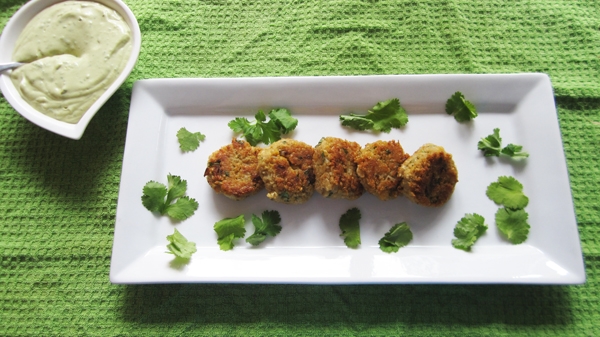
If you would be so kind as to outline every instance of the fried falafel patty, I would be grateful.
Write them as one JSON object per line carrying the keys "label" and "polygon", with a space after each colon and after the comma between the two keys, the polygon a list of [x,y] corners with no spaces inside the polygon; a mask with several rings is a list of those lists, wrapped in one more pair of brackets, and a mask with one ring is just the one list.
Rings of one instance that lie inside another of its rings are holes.
{"label": "fried falafel patty", "polygon": [[258,167],[258,155],[260,148],[251,146],[247,141],[233,139],[231,144],[227,145],[212,153],[209,157],[207,167],[204,174],[209,184],[215,191],[235,200],[241,200],[256,193],[264,187],[264,183],[260,177]]}
{"label": "fried falafel patty", "polygon": [[313,163],[315,175],[315,190],[325,197],[330,198],[355,200],[363,194],[364,189],[356,172],[356,167],[355,158],[360,151],[361,147],[358,143],[333,137],[324,137],[315,147],[315,152],[313,158]]}
{"label": "fried falafel patty", "polygon": [[404,152],[402,147],[398,141],[384,141],[380,140],[373,143],[367,144],[356,157],[355,161],[357,165],[357,174],[365,190],[382,200],[389,200],[397,197],[401,194],[399,188],[400,180],[398,174],[398,170],[401,164],[410,156]]}
{"label": "fried falafel patty", "polygon": [[265,184],[267,191],[267,197],[273,201],[291,204],[300,204],[305,202],[310,199],[314,191],[315,176],[313,168],[313,160],[314,148],[306,143],[290,139],[282,139],[261,150],[258,156],[258,161],[259,173]]}
{"label": "fried falafel patty", "polygon": [[402,181],[400,187],[402,193],[410,200],[420,205],[427,206],[440,206],[446,203],[450,198],[458,181],[458,173],[451,154],[448,154],[443,147],[432,144],[426,144],[421,147],[403,163],[399,170],[399,175]]}

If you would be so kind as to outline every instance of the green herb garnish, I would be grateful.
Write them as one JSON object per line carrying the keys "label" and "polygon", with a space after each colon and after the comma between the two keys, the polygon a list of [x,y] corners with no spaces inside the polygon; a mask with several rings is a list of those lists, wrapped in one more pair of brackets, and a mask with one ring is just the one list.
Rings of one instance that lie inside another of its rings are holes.
{"label": "green herb garnish", "polygon": [[357,248],[361,244],[359,220],[361,219],[361,211],[355,207],[350,209],[340,217],[339,226],[342,232],[340,236],[344,238],[345,245],[350,248]]}
{"label": "green herb garnish", "polygon": [[527,222],[528,214],[524,209],[528,204],[529,200],[522,192],[523,188],[522,184],[513,177],[507,176],[500,176],[497,181],[489,185],[486,192],[489,198],[497,204],[504,206],[498,210],[495,216],[496,224],[499,230],[514,244],[518,244],[524,242],[527,238],[530,227]]}
{"label": "green herb garnish", "polygon": [[168,187],[163,184],[153,181],[148,182],[143,188],[142,203],[146,208],[152,212],[158,212],[162,215],[167,215],[176,220],[185,220],[194,214],[198,207],[198,201],[185,195],[187,187],[187,182],[179,177],[170,174],[167,176],[168,182]]}
{"label": "green herb garnish", "polygon": [[452,240],[452,244],[455,248],[467,251],[470,251],[472,246],[477,240],[480,237],[485,233],[488,228],[484,222],[484,218],[480,215],[474,213],[472,214],[466,214],[456,225],[454,229],[454,236],[457,238]]}
{"label": "green herb garnish", "polygon": [[399,99],[396,98],[385,101],[379,102],[365,115],[361,115],[352,113],[348,115],[340,115],[341,124],[358,130],[368,130],[381,131],[387,133],[391,132],[391,128],[400,128],[408,123],[408,116],[405,110],[400,105]]}
{"label": "green herb garnish", "polygon": [[197,251],[195,243],[189,241],[176,229],[174,229],[174,234],[166,236],[169,243],[166,247],[170,250],[166,253],[177,255],[175,256],[185,259],[190,259],[192,255]]}
{"label": "green herb garnish", "polygon": [[472,120],[478,116],[475,106],[469,101],[465,99],[464,95],[460,92],[455,92],[447,101],[445,107],[446,113],[450,115],[454,115],[455,120],[459,122],[463,122]]}
{"label": "green herb garnish", "polygon": [[244,227],[245,220],[243,215],[233,218],[226,218],[219,221],[214,224],[214,229],[218,236],[217,242],[219,245],[221,250],[225,251],[233,249],[234,245],[233,243],[234,239],[239,238],[243,238],[246,231]]}
{"label": "green herb garnish", "polygon": [[513,177],[509,176],[500,176],[497,182],[492,183],[487,187],[486,195],[497,204],[513,209],[522,209],[526,207],[529,201],[528,197],[523,194],[523,185]]}
{"label": "green herb garnish", "polygon": [[508,144],[506,147],[502,148],[502,139],[499,133],[499,128],[495,128],[493,131],[493,134],[481,139],[478,143],[478,149],[483,151],[485,157],[495,156],[499,156],[502,154],[515,158],[525,158],[530,155],[526,152],[522,151],[523,146],[512,144]]}
{"label": "green herb garnish", "polygon": [[499,156],[501,152],[501,142],[502,140],[499,134],[499,128],[495,128],[493,131],[493,134],[489,135],[486,137],[481,139],[478,143],[478,149],[483,151],[484,156],[488,157],[493,156]]}
{"label": "green herb garnish", "polygon": [[262,219],[257,216],[253,214],[252,217],[252,222],[255,227],[255,232],[246,239],[246,243],[247,242],[254,246],[258,245],[264,241],[268,235],[273,237],[280,233],[282,227],[278,225],[281,221],[280,215],[278,211],[267,211],[262,212]]}
{"label": "green herb garnish", "polygon": [[184,152],[195,151],[199,146],[201,141],[205,140],[205,135],[199,132],[192,133],[185,128],[183,126],[177,133],[177,137],[180,145],[180,149]]}
{"label": "green herb garnish", "polygon": [[401,248],[407,245],[412,239],[413,235],[407,223],[403,222],[393,226],[384,236],[379,242],[380,248],[383,252],[389,253],[396,252]]}
{"label": "green herb garnish", "polygon": [[287,109],[280,108],[271,110],[267,116],[271,119],[267,122],[267,117],[261,109],[255,116],[256,121],[250,122],[248,119],[241,117],[236,118],[228,123],[228,125],[235,133],[241,133],[246,140],[253,146],[254,146],[261,142],[268,144],[272,143],[280,139],[282,134],[286,134],[295,129],[298,123],[297,119],[293,118]]}
{"label": "green herb garnish", "polygon": [[504,207],[498,210],[495,216],[496,224],[501,233],[502,233],[506,236],[508,240],[514,244],[520,244],[526,240],[531,226],[527,223],[528,215],[523,209],[516,209],[516,210]]}
{"label": "green herb garnish", "polygon": [[525,158],[530,157],[528,153],[524,151],[522,151],[523,147],[519,145],[512,144],[508,144],[506,147],[501,150],[501,153],[508,156],[515,158]]}

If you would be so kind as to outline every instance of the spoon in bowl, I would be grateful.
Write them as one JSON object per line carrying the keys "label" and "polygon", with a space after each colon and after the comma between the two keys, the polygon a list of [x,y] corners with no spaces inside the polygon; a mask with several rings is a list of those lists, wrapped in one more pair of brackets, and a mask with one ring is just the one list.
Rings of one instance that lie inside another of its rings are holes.
{"label": "spoon in bowl", "polygon": [[25,64],[26,63],[14,62],[10,62],[8,63],[0,63],[0,73],[4,72],[4,71],[16,68]]}

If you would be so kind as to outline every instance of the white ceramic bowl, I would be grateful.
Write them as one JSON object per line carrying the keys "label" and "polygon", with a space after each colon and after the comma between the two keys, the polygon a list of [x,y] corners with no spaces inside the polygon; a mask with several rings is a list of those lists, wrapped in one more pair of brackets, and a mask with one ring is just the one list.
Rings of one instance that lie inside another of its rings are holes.
{"label": "white ceramic bowl", "polygon": [[[30,106],[20,95],[14,86],[8,74],[0,74],[0,89],[8,102],[12,105],[14,109],[27,119],[40,127],[69,138],[80,139],[89,122],[101,107],[116,91],[130,74],[137,60],[140,51],[141,41],[141,34],[137,20],[129,8],[121,0],[92,0],[116,10],[124,19],[131,28],[132,36],[132,49],[131,54],[124,69],[114,82],[85,113],[77,124],[66,123],[47,116]],[[19,35],[30,20],[41,11],[54,4],[65,1],[63,0],[32,0],[19,9],[12,17],[5,27],[0,38],[0,63],[15,61],[11,59],[15,43]]]}

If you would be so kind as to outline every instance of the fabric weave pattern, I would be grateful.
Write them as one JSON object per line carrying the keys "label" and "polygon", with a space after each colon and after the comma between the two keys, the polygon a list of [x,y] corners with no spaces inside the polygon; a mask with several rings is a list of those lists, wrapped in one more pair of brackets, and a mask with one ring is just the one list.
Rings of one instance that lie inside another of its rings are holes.
{"label": "fabric weave pattern", "polygon": [[[289,336],[384,336],[406,334],[420,336],[599,336],[600,328],[600,182],[600,1],[562,1],[356,0],[277,0],[271,1],[223,0],[126,0],[142,27],[142,46],[139,60],[130,77],[93,119],[81,140],[72,141],[39,128],[19,116],[0,95],[0,266],[0,336],[122,336],[232,336],[284,335]],[[267,285],[170,285],[119,286],[110,284],[108,278],[118,191],[132,85],[137,80],[149,78],[474,73],[512,73],[541,72],[549,74],[553,83],[586,267],[587,283],[581,286],[448,285],[338,286]],[[25,0],[0,0],[0,28]]]}

